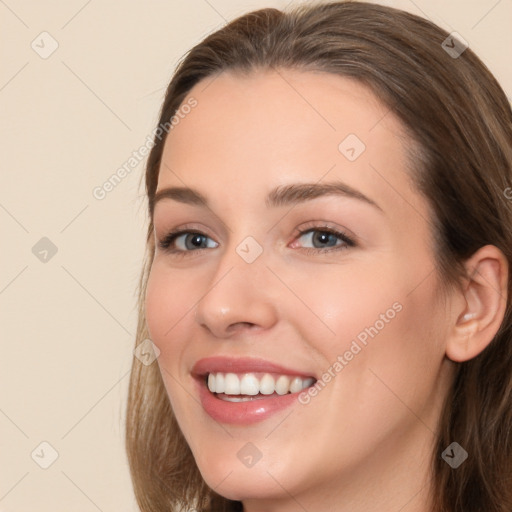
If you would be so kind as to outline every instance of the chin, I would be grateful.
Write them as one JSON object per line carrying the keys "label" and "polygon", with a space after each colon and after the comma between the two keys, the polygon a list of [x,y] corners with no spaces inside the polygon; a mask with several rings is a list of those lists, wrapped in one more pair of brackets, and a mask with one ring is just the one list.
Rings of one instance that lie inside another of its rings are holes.
{"label": "chin", "polygon": [[[292,485],[288,477],[288,481],[284,482],[280,475],[276,475],[272,478],[264,465],[260,467],[234,469],[229,463],[222,466],[222,473],[219,473],[217,469],[210,467],[199,468],[204,479],[208,486],[217,493],[228,499],[236,501],[242,501],[250,499],[278,499],[283,492],[283,487],[287,489]],[[219,475],[224,475],[224,481]],[[277,482],[281,483],[281,487]]]}
{"label": "chin", "polygon": [[[203,436],[197,444],[192,443],[195,461],[206,484],[218,494],[230,500],[241,501],[253,499],[262,499],[277,500],[287,497],[289,493],[296,494],[305,489],[315,478],[304,460],[298,461],[285,445],[279,450],[280,443],[261,442],[253,441],[262,449],[259,453],[253,444],[244,439],[230,439],[231,442],[216,442],[214,438],[207,442]],[[301,448],[297,445],[293,451],[296,453]]]}

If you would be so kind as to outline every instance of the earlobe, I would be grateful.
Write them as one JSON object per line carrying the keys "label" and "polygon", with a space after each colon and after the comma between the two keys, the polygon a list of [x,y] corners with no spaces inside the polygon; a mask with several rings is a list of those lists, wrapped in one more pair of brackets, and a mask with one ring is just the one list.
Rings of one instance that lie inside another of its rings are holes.
{"label": "earlobe", "polygon": [[507,260],[501,251],[495,246],[487,245],[478,250],[465,264],[467,276],[463,290],[463,304],[457,316],[446,345],[446,354],[449,359],[458,362],[462,362],[472,359],[482,352],[494,338],[500,327],[505,314],[507,300],[508,264]]}

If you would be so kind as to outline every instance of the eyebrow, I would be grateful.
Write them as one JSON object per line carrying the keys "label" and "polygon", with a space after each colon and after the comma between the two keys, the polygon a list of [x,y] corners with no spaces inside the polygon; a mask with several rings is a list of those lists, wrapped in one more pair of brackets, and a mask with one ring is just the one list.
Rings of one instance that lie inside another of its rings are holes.
{"label": "eyebrow", "polygon": [[[268,208],[294,205],[320,197],[336,195],[356,199],[364,202],[374,207],[382,212],[382,208],[374,201],[356,189],[342,182],[336,181],[337,182],[315,183],[299,183],[277,186],[266,196],[265,203]],[[170,199],[185,204],[209,207],[207,198],[196,190],[188,187],[168,187],[156,192],[153,199],[150,203],[151,213],[153,213],[155,205],[160,201],[164,199]]]}

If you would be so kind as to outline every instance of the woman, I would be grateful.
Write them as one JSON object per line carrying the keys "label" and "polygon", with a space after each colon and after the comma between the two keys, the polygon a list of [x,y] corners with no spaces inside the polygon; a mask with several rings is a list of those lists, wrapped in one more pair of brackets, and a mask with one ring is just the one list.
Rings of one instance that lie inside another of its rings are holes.
{"label": "woman", "polygon": [[505,94],[488,70],[464,43],[426,20],[392,8],[356,2],[297,7],[288,13],[266,8],[238,18],[194,47],[179,66],[167,90],[146,173],[149,215],[146,264],[140,283],[140,311],[137,345],[150,338],[158,355],[156,364],[133,363],[128,411],[127,446],[135,491],[142,510],[347,511],[511,511],[512,350],[509,265],[512,257],[511,209],[505,193],[512,181],[512,113]]}

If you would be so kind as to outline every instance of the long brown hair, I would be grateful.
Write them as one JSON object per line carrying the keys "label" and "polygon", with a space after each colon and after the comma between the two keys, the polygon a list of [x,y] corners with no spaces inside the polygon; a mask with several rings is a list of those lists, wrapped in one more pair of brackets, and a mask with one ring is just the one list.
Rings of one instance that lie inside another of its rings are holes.
{"label": "long brown hair", "polygon": [[[180,63],[168,87],[160,116],[159,126],[171,121],[195,83],[227,70],[246,74],[259,69],[318,70],[357,80],[366,85],[401,120],[417,150],[411,156],[413,166],[412,177],[419,191],[428,199],[435,215],[436,262],[439,274],[450,284],[460,283],[463,262],[486,243],[497,246],[512,264],[512,205],[504,193],[512,184],[512,114],[509,102],[496,80],[470,48],[464,50],[448,33],[427,20],[393,8],[358,2],[334,2],[319,4],[300,5],[287,12],[265,8],[237,18],[196,45]],[[448,391],[432,454],[432,497],[437,512],[510,512],[512,508],[512,344],[511,281],[509,277],[506,315],[499,331],[489,346],[477,358],[458,364],[453,386]],[[242,510],[242,504],[221,498],[205,484],[175,419],[157,363],[147,366],[134,359],[130,384],[126,433],[127,447],[134,488],[142,512],[184,511],[190,508],[213,512]],[[145,180],[149,211],[146,260],[139,286],[139,315],[136,345],[148,337],[144,311],[146,284],[154,254],[152,209],[165,137],[157,137],[148,159]],[[454,470],[440,457],[443,450],[455,440],[470,454],[466,461]],[[459,56],[448,53],[447,48],[459,49]]]}

